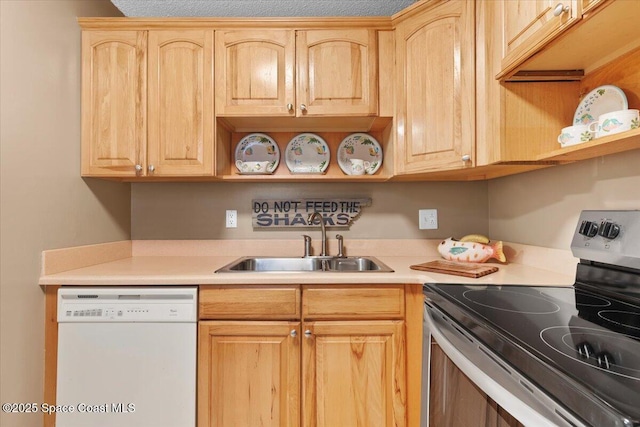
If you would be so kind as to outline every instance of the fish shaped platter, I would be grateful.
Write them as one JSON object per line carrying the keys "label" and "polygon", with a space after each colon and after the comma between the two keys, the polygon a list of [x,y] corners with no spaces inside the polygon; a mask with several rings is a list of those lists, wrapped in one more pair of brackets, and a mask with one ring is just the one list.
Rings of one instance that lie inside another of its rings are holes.
{"label": "fish shaped platter", "polygon": [[285,162],[291,173],[296,174],[324,174],[329,165],[330,155],[330,151],[328,146],[324,139],[318,135],[311,133],[302,133],[291,139],[286,148],[285,153]]}
{"label": "fish shaped platter", "polygon": [[438,246],[438,251],[443,258],[449,261],[476,263],[482,263],[492,258],[502,262],[506,262],[506,258],[503,251],[503,244],[501,240],[494,243],[485,244],[477,242],[465,242],[449,238],[442,241]]}

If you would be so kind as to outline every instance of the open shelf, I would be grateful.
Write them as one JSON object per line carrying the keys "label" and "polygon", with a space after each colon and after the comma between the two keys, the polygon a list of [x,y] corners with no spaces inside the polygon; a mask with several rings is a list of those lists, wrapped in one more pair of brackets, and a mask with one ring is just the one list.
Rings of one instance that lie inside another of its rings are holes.
{"label": "open shelf", "polygon": [[[216,178],[226,181],[255,182],[303,182],[326,181],[359,182],[383,182],[389,180],[393,175],[392,125],[391,118],[306,118],[274,118],[275,122],[269,122],[267,118],[225,118],[217,118],[216,167]],[[338,147],[344,138],[355,132],[364,132],[369,134],[379,142],[383,153],[383,163],[375,174],[355,176],[344,174],[337,161]],[[273,174],[255,175],[241,175],[235,167],[235,148],[243,137],[254,132],[265,133],[275,140],[280,151],[280,158],[278,166]],[[285,151],[289,141],[297,135],[306,132],[314,132],[325,140],[330,150],[330,161],[325,174],[295,174],[290,172],[285,162]],[[324,128],[329,126],[330,132]],[[359,127],[359,122],[365,127]]]}
{"label": "open shelf", "polygon": [[588,159],[605,155],[617,153],[640,148],[640,129],[636,129],[629,131],[596,139],[587,142],[560,149],[538,156],[537,160],[551,160],[563,162],[570,162]]}

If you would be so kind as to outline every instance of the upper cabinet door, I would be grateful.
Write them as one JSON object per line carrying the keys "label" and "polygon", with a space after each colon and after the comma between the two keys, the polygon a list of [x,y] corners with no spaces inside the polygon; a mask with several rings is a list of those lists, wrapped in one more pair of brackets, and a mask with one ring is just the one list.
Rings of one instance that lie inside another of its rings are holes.
{"label": "upper cabinet door", "polygon": [[83,31],[82,36],[82,176],[112,176],[125,177],[134,176],[145,168],[146,128],[146,33],[142,31]]}
{"label": "upper cabinet door", "polygon": [[213,174],[214,117],[213,112],[213,30],[205,30],[177,31],[149,31],[149,107],[148,176],[199,176]]}
{"label": "upper cabinet door", "polygon": [[396,42],[398,68],[396,89],[398,96],[396,117],[397,123],[396,173],[403,174],[438,171],[468,167],[474,165],[475,123],[474,1],[452,0],[427,10],[398,24]]}
{"label": "upper cabinet door", "polygon": [[529,57],[538,49],[579,19],[578,0],[509,0],[503,2],[504,34],[504,56],[502,64],[503,71]]}
{"label": "upper cabinet door", "polygon": [[294,92],[295,34],[293,30],[222,30],[216,32],[215,40],[216,48],[216,115],[254,116],[259,115],[282,115],[293,116],[295,112],[294,105],[296,101]]}
{"label": "upper cabinet door", "polygon": [[352,115],[369,116],[376,115],[378,110],[378,102],[377,35],[375,30],[360,29],[350,30],[320,30],[298,31],[296,44],[298,73],[297,78],[297,115],[320,116]]}

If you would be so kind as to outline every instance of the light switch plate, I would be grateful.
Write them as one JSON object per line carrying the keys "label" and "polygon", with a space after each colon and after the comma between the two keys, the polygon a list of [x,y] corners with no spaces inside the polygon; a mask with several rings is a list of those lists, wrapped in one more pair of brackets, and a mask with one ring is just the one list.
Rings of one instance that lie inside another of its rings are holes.
{"label": "light switch plate", "polygon": [[238,224],[237,223],[237,210],[226,210],[226,228],[237,228]]}
{"label": "light switch plate", "polygon": [[437,229],[438,227],[437,209],[419,209],[419,229]]}

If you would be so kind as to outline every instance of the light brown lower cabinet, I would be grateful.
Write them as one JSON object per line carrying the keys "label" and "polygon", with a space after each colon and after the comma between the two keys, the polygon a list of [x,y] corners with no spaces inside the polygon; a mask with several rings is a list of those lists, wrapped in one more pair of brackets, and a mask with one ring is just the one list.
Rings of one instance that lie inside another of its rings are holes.
{"label": "light brown lower cabinet", "polygon": [[[200,320],[199,327],[198,371],[198,427],[205,427],[334,427],[339,426],[406,427],[406,359],[404,305],[400,319],[397,310],[397,293],[404,302],[404,286],[361,287],[343,287],[326,288],[316,292],[310,287],[303,287],[301,305],[314,307],[318,303],[313,299],[330,297],[341,302],[328,312],[305,317],[305,312],[295,314],[296,318],[273,320],[278,315],[267,309],[272,320],[249,319],[244,309],[238,305],[236,297],[243,292],[241,287],[219,287],[202,290],[200,312],[208,319],[220,316],[221,320]],[[390,314],[363,319],[356,307],[371,303],[360,295],[368,290],[372,301],[389,301],[389,306],[373,304]],[[222,308],[218,315],[208,306],[218,299],[228,299],[230,293],[236,301],[235,308],[243,313],[243,320],[226,320],[234,316],[233,311]],[[282,305],[283,288],[265,288],[260,291],[281,295],[277,299],[261,294],[260,298],[267,305],[276,300]],[[349,289],[354,289],[359,299],[348,302]],[[256,289],[245,287],[248,296],[256,297]],[[290,292],[292,302],[296,300],[296,292]]]}
{"label": "light brown lower cabinet", "polygon": [[468,378],[446,355],[436,342],[431,343],[431,370],[430,378],[429,425],[435,427],[471,426],[478,427],[524,427],[518,421],[489,397]]}
{"label": "light brown lower cabinet", "polygon": [[404,426],[404,380],[403,321],[338,321],[305,323],[305,336],[302,350],[303,358],[303,405],[302,418],[304,427],[325,427],[348,426],[387,427]]}
{"label": "light brown lower cabinet", "polygon": [[199,324],[198,397],[198,425],[212,427],[249,426],[267,426],[291,427],[299,425],[300,355],[300,340],[291,331],[299,331],[300,322],[239,321],[206,321]]}

